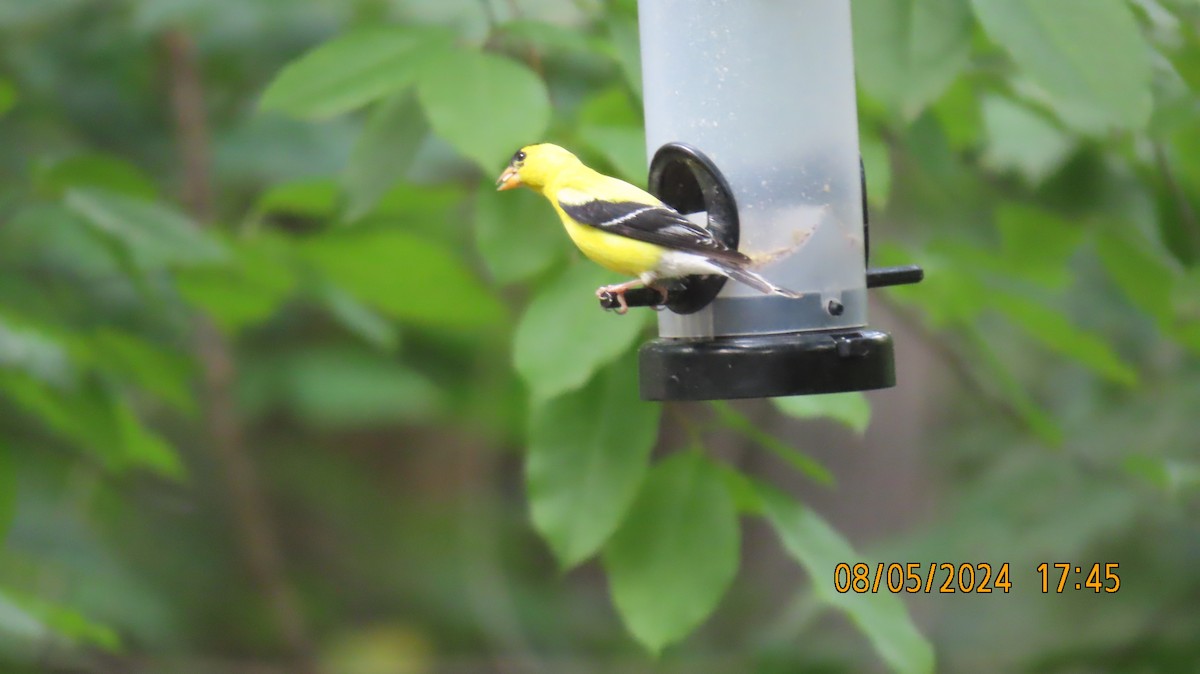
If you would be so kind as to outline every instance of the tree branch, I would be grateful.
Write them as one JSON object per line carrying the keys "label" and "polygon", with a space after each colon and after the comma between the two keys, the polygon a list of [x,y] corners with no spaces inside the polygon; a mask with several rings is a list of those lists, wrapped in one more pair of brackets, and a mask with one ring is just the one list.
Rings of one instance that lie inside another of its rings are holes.
{"label": "tree branch", "polygon": [[[247,451],[244,433],[233,402],[233,390],[237,375],[230,345],[207,317],[198,317],[196,324],[196,350],[202,366],[207,433],[217,462],[224,476],[240,545],[250,572],[261,592],[292,663],[291,669],[302,674],[318,673],[309,636],[294,589],[285,577],[277,536],[270,520],[266,500],[260,488],[254,465]],[[212,180],[210,138],[204,104],[204,94],[194,43],[184,31],[170,30],[162,38],[167,57],[169,96],[177,134],[182,175],[182,198],[189,211],[202,226],[210,226],[214,218],[214,190]]]}

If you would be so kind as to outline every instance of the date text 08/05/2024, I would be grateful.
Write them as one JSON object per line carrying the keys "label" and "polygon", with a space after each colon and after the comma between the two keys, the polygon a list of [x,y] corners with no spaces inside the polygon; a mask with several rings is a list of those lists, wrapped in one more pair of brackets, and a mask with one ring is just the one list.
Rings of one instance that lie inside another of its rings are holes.
{"label": "date text 08/05/2024", "polygon": [[[995,566],[989,563],[878,563],[873,566],[861,563],[838,563],[834,569],[834,589],[839,593],[876,593],[882,591],[894,593],[967,593],[986,594],[995,592],[1008,593],[1011,589],[1010,564],[1006,562]],[[1043,562],[1035,567],[1042,593],[1062,593],[1068,590],[1116,593],[1121,587],[1117,563],[1095,563],[1088,565]]]}

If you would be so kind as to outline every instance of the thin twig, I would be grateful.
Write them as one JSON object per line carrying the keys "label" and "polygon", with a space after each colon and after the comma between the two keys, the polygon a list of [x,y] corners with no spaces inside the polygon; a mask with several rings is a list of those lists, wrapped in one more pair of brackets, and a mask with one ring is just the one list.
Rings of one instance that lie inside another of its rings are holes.
{"label": "thin twig", "polygon": [[203,225],[211,223],[214,217],[210,141],[202,86],[193,44],[189,36],[180,31],[169,31],[163,39],[168,56],[170,100],[175,122],[183,180],[182,199],[188,211]]}
{"label": "thin twig", "polygon": [[[203,370],[203,396],[205,404],[207,432],[217,461],[224,475],[235,525],[250,573],[262,593],[292,662],[290,669],[303,674],[316,674],[318,670],[309,636],[294,589],[285,576],[276,532],[271,522],[265,498],[260,488],[254,465],[247,451],[244,433],[233,402],[233,391],[237,374],[230,346],[224,337],[206,317],[198,317],[196,325],[196,347]],[[183,180],[182,195],[188,210],[202,226],[210,226],[214,218],[214,190],[212,181],[210,141],[203,90],[195,47],[190,37],[179,29],[164,33],[163,44],[167,54],[170,102],[175,121]]]}

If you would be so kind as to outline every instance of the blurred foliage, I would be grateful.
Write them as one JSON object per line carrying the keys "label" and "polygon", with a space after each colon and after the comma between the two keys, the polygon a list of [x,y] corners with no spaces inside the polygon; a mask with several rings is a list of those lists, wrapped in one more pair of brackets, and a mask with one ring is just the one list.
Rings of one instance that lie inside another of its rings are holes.
{"label": "blurred foliage", "polygon": [[[933,522],[872,546],[872,559],[1011,561],[1014,593],[987,597],[837,595],[827,582],[832,565],[857,555],[818,513],[710,449],[721,429],[733,431],[819,484],[836,477],[794,442],[768,434],[734,405],[660,408],[636,399],[633,350],[650,328],[648,311],[618,317],[597,311],[591,290],[612,278],[573,252],[552,213],[534,194],[495,194],[490,181],[518,146],[545,139],[571,147],[596,168],[644,183],[635,2],[536,0],[5,0],[0,6],[0,528],[0,657],[7,671],[241,671],[235,663],[311,656],[332,672],[420,672],[491,658],[576,658],[606,666],[687,671],[737,652],[736,671],[931,671],[934,651],[945,671],[1189,671],[1200,665],[1197,501],[1200,320],[1200,5],[1190,0],[853,0],[863,157],[870,181],[875,264],[919,262],[929,275],[923,285],[887,291],[886,302],[922,334],[969,393],[931,402],[945,412],[929,438],[929,471],[942,491]],[[248,516],[220,438],[223,422],[238,428],[262,498],[276,515],[284,587],[295,587],[307,631],[289,642],[285,606],[253,569],[237,525]],[[765,616],[737,596],[744,532],[762,521],[811,580],[782,614]],[[1032,589],[1037,562],[1120,561],[1126,588],[1111,596],[1044,596]],[[861,393],[777,401],[776,410],[801,419],[828,417],[862,434],[872,413]],[[171,46],[194,40],[199,100],[173,107],[190,75]],[[826,606],[843,610],[875,649],[813,618]],[[607,574],[611,605],[594,583],[561,574],[595,558]],[[211,158],[211,215],[183,196],[199,192]],[[206,124],[200,149],[187,144],[196,117]],[[621,635],[621,624],[652,653],[657,665]]]}

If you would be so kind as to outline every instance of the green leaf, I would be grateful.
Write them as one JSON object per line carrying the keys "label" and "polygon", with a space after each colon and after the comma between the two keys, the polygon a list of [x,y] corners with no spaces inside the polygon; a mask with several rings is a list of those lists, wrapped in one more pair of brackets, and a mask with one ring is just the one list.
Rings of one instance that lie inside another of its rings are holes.
{"label": "green leaf", "polygon": [[38,643],[46,637],[46,627],[28,611],[12,599],[6,591],[0,591],[0,635],[3,635],[6,641],[10,640],[17,643]]}
{"label": "green leaf", "polygon": [[10,80],[4,78],[0,78],[0,118],[8,112],[14,107],[18,99],[17,90]]}
{"label": "green leaf", "polygon": [[923,674],[933,672],[935,663],[933,647],[916,628],[899,597],[887,592],[871,593],[837,593],[831,580],[835,567],[840,563],[851,563],[861,559],[842,536],[818,515],[772,487],[759,482],[758,492],[767,520],[779,536],[787,552],[803,566],[812,579],[813,591],[826,603],[845,612],[868,638],[881,657],[894,671],[906,674]]}
{"label": "green leaf", "polygon": [[982,113],[987,144],[983,160],[984,165],[996,171],[1014,171],[1020,174],[1032,185],[1037,185],[1056,172],[1076,149],[1074,140],[1036,112],[1024,106],[997,95],[988,95],[982,101]]}
{"label": "green leaf", "polygon": [[1095,243],[1099,257],[1109,275],[1131,303],[1145,311],[1162,326],[1170,326],[1174,320],[1175,314],[1170,294],[1163,289],[1175,287],[1182,274],[1166,252],[1152,250],[1147,242],[1124,226],[1113,226],[1096,236]]}
{"label": "green leaf", "polygon": [[347,198],[346,219],[355,220],[369,213],[384,195],[409,171],[422,141],[429,130],[415,96],[408,92],[380,103],[372,112],[354,148],[344,176]]}
{"label": "green leaf", "polygon": [[510,59],[478,51],[453,50],[440,53],[423,68],[418,85],[420,101],[434,131],[464,155],[475,161],[487,174],[498,173],[515,151],[525,145],[540,142],[549,122],[551,109],[548,93],[542,80],[524,65]]}
{"label": "green leaf", "polygon": [[860,139],[860,151],[867,182],[867,194],[869,206],[875,208],[885,208],[889,199],[892,179],[890,159],[888,146],[879,136],[863,133]]}
{"label": "green leaf", "polygon": [[607,21],[608,32],[614,57],[619,64],[626,81],[636,96],[641,97],[642,93],[642,76],[640,60],[640,46],[637,22],[634,18],[615,15],[610,15]]}
{"label": "green leaf", "polygon": [[635,309],[623,316],[601,310],[595,296],[596,288],[612,281],[610,273],[589,262],[572,265],[558,277],[548,281],[535,296],[519,320],[514,339],[514,364],[518,373],[529,387],[535,403],[578,388],[588,381],[598,369],[612,362],[628,350],[649,323],[653,312]]}
{"label": "green leaf", "polygon": [[1182,187],[1189,188],[1188,192],[1192,193],[1200,183],[1200,162],[1198,158],[1200,151],[1200,125],[1194,123],[1194,116],[1193,123],[1175,133],[1168,144],[1163,149],[1169,160],[1170,168],[1178,174],[1178,180],[1183,183]]}
{"label": "green leaf", "polygon": [[341,188],[337,181],[323,177],[296,180],[274,185],[259,197],[254,208],[255,215],[260,218],[267,215],[280,215],[297,216],[319,220],[332,219],[336,214],[341,196]]}
{"label": "green leaf", "polygon": [[435,327],[472,329],[494,324],[502,319],[504,311],[499,301],[484,288],[457,256],[442,244],[393,229],[383,228],[357,229],[328,233],[308,240],[299,247],[303,256],[320,270],[326,278],[367,304],[397,319]]}
{"label": "green leaf", "polygon": [[59,386],[65,386],[72,382],[75,374],[69,351],[59,339],[39,328],[31,325],[27,325],[0,315],[0,368],[21,371],[41,382]]}
{"label": "green leaf", "polygon": [[1170,137],[1173,133],[1191,126],[1194,121],[1194,94],[1200,82],[1200,36],[1193,28],[1186,38],[1177,42],[1177,48],[1173,49],[1162,43],[1156,43],[1155,47],[1165,59],[1152,59],[1153,77],[1154,109],[1147,131],[1151,138],[1162,139]]}
{"label": "green leaf", "polygon": [[38,632],[50,631],[76,644],[92,646],[111,652],[117,652],[121,646],[121,639],[115,630],[89,618],[75,609],[46,601],[32,595],[0,592],[0,613],[8,613],[13,606],[28,612],[28,616],[38,624]]}
{"label": "green leaf", "polygon": [[149,469],[165,477],[180,479],[184,476],[184,468],[174,448],[159,435],[142,424],[127,401],[115,400],[112,409],[116,439],[122,451],[121,464]]}
{"label": "green leaf", "polygon": [[[464,215],[464,203],[468,201],[469,191],[461,184],[417,184],[402,182],[397,184],[384,195],[368,218],[370,222],[386,224],[403,223],[405,230],[444,238],[448,230],[458,233],[461,228]],[[495,192],[495,186],[493,181],[488,188]]]}
{"label": "green leaf", "polygon": [[599,93],[585,102],[580,111],[578,133],[581,140],[612,164],[620,176],[636,184],[644,185],[647,177],[647,166],[644,127],[640,111],[624,90],[614,87]]}
{"label": "green leaf", "polygon": [[317,290],[317,294],[332,317],[351,333],[362,339],[365,343],[384,351],[394,351],[398,348],[400,340],[399,332],[393,323],[359,301],[341,288],[331,284],[323,284]]}
{"label": "green leaf", "polygon": [[41,265],[87,281],[105,281],[120,283],[126,279],[127,266],[122,264],[120,252],[111,245],[107,237],[60,203],[39,203],[20,210],[0,228],[0,259],[16,269],[26,265]]}
{"label": "green leaf", "polygon": [[579,138],[593,150],[601,154],[616,170],[617,175],[629,182],[643,186],[646,184],[648,167],[645,153],[646,147],[643,127],[630,127],[595,125],[585,125],[578,128]]}
{"label": "green leaf", "polygon": [[686,636],[711,614],[735,577],[739,560],[739,529],[736,510],[720,469],[696,451],[685,451],[665,459],[651,470],[627,517],[604,550],[604,565],[608,573],[612,598],[629,631],[653,654]]}
{"label": "green leaf", "polygon": [[563,395],[533,409],[530,425],[526,477],[533,523],[565,569],[570,568],[592,556],[605,543],[626,514],[645,475],[658,432],[660,405],[641,401],[638,395],[636,358],[627,357],[602,370],[586,387]]}
{"label": "green leaf", "polygon": [[1195,351],[1200,351],[1200,269],[1193,268],[1176,280],[1169,296],[1170,308],[1174,315],[1171,318],[1169,331],[1175,338]]}
{"label": "green leaf", "polygon": [[1052,213],[1036,207],[1014,203],[1002,203],[996,211],[996,223],[1000,233],[1006,271],[1018,273],[1040,284],[1053,288],[1062,288],[1070,283],[1072,276],[1066,262],[1079,244],[1082,237],[1082,228]]}
{"label": "green leaf", "polygon": [[887,266],[918,263],[925,269],[925,279],[919,284],[896,287],[888,290],[890,295],[921,310],[933,327],[942,328],[954,325],[972,324],[981,313],[983,308],[978,298],[986,294],[986,287],[975,274],[966,272],[960,258],[953,252],[930,247],[917,256],[893,244],[885,242],[879,245],[872,245],[872,263]]}
{"label": "green leaf", "polygon": [[66,439],[95,452],[111,466],[119,450],[112,446],[112,435],[108,402],[94,385],[80,386],[64,391],[47,386],[31,377],[0,369],[0,391],[5,399],[39,421],[53,432]]}
{"label": "green leaf", "polygon": [[41,28],[40,24],[46,24],[84,3],[80,0],[10,0],[0,4],[0,26],[9,29],[20,29],[24,28],[35,29]]}
{"label": "green leaf", "polygon": [[203,231],[192,221],[177,211],[160,204],[92,189],[71,189],[67,194],[65,204],[99,232],[113,240],[127,250],[138,267],[144,270],[153,270],[168,266],[221,262],[226,259],[227,253],[222,245]]}
{"label": "green leaf", "polygon": [[719,467],[727,489],[733,499],[738,512],[744,515],[763,515],[763,504],[758,494],[756,482],[741,471],[721,463]]}
{"label": "green leaf", "polygon": [[968,63],[972,30],[971,14],[966,0],[855,0],[851,4],[853,15],[855,58],[859,82],[867,93],[900,113],[907,122],[915,119],[927,104],[940,96]]}
{"label": "green leaf", "polygon": [[443,32],[426,27],[420,28],[389,26],[361,29],[326,42],[285,67],[264,92],[260,105],[262,110],[275,110],[306,118],[324,118],[350,111],[403,90],[414,82],[421,64],[447,44],[448,40]]}
{"label": "green leaf", "polygon": [[524,46],[548,53],[555,52],[602,55],[607,56],[609,44],[601,39],[583,33],[579,30],[548,22],[530,19],[516,19],[502,24],[493,35],[494,39],[511,48],[505,50],[514,53],[521,53],[515,47]]}
{"label": "green leaf", "polygon": [[34,182],[40,192],[54,199],[60,198],[71,188],[82,187],[95,188],[136,198],[152,200],[158,196],[158,191],[152,179],[130,162],[122,158],[105,154],[96,153],[75,155],[58,161],[41,161],[35,167]]}
{"label": "green leaf", "polygon": [[1099,132],[1108,128],[1141,129],[1149,120],[1152,108],[1150,53],[1128,4],[1119,0],[972,0],[976,15],[990,37],[1002,46],[1021,69],[1041,87],[1064,120],[1080,131]]}
{"label": "green leaf", "polygon": [[864,434],[870,422],[871,412],[870,403],[861,392],[849,392],[818,395],[795,396],[772,399],[777,409],[791,416],[804,419],[827,418],[837,421],[859,434]]}
{"label": "green leaf", "polygon": [[1154,187],[1158,204],[1158,223],[1159,235],[1167,249],[1178,261],[1190,267],[1200,262],[1200,228],[1197,224],[1197,206],[1200,202],[1200,125],[1195,123],[1194,104],[1195,95],[1188,91],[1188,125],[1171,135],[1169,142],[1152,146],[1156,165],[1153,171],[1159,179]]}
{"label": "green leaf", "polygon": [[86,355],[87,362],[101,371],[113,374],[129,381],[179,410],[190,412],[196,409],[191,378],[193,374],[192,361],[183,354],[166,350],[129,333],[110,328],[99,328],[89,335],[76,341],[76,351]]}
{"label": "green leaf", "polygon": [[40,421],[52,432],[94,455],[110,470],[117,471],[140,467],[152,469],[164,476],[175,478],[182,476],[182,466],[173,449],[156,434],[144,427],[136,417],[127,401],[92,378],[71,389],[55,389],[20,374],[0,370],[0,392],[17,406]]}
{"label": "green leaf", "polygon": [[15,515],[18,493],[18,482],[16,476],[16,465],[11,446],[0,439],[0,546],[4,542]]}
{"label": "green leaf", "polygon": [[205,311],[222,330],[232,333],[270,318],[290,296],[296,284],[296,276],[279,250],[280,244],[265,235],[251,239],[237,241],[233,243],[234,264],[183,269],[176,271],[174,275],[177,290],[189,303]]}
{"label": "green leaf", "polygon": [[998,390],[997,395],[1010,405],[1014,412],[1041,441],[1052,447],[1061,447],[1064,437],[1063,431],[1042,405],[1031,399],[1028,393],[1007,364],[1001,360],[987,336],[976,326],[972,324],[960,326],[979,358],[981,367],[987,370],[990,376],[985,381],[989,382]]}
{"label": "green leaf", "polygon": [[1184,461],[1154,456],[1130,455],[1122,462],[1123,468],[1132,474],[1143,477],[1165,492],[1175,494],[1200,489],[1200,465],[1193,461]]}
{"label": "green leaf", "polygon": [[771,452],[797,470],[822,484],[831,484],[835,481],[831,472],[816,460],[762,429],[756,424],[733,408],[728,401],[714,401],[709,403],[725,426]]}
{"label": "green leaf", "polygon": [[1117,383],[1130,386],[1135,385],[1138,379],[1136,371],[1121,359],[1103,339],[1076,327],[1060,312],[1030,300],[1025,296],[993,291],[988,298],[989,305],[999,311],[1034,338],[1050,348],[1079,362],[1095,372]]}
{"label": "green leaf", "polygon": [[425,377],[390,356],[358,348],[334,347],[312,347],[290,351],[279,355],[263,355],[248,364],[239,383],[238,400],[246,414],[257,416],[276,410],[288,412],[297,420],[312,427],[330,429],[375,426],[427,420],[439,411],[442,405],[442,393]]}
{"label": "green leaf", "polygon": [[949,145],[956,151],[972,150],[981,144],[983,134],[980,98],[980,94],[972,79],[964,77],[955,80],[942,96],[933,104],[932,111],[936,117]]}
{"label": "green leaf", "polygon": [[476,202],[475,227],[475,240],[479,253],[495,281],[501,284],[508,284],[532,278],[544,272],[563,257],[567,249],[567,238],[560,222],[546,200],[529,190],[515,190],[502,193],[492,189],[489,181],[479,190]]}

